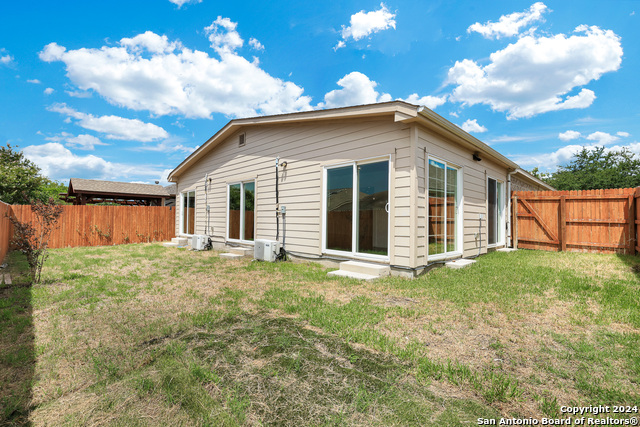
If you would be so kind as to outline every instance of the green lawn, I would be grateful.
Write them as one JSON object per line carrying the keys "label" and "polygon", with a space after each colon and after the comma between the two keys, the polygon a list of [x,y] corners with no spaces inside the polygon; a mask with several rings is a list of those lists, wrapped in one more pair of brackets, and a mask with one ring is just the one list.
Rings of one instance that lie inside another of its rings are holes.
{"label": "green lawn", "polygon": [[327,270],[316,264],[286,262],[276,264],[220,260],[215,252],[194,252],[144,245],[53,250],[43,272],[44,284],[31,286],[23,281],[24,261],[16,252],[8,258],[15,285],[0,285],[0,424],[67,425],[434,425],[475,425],[478,418],[561,416],[559,406],[640,405],[640,259],[635,257],[527,251],[488,254],[464,270],[436,269],[415,280],[389,278],[367,282],[325,277]]}

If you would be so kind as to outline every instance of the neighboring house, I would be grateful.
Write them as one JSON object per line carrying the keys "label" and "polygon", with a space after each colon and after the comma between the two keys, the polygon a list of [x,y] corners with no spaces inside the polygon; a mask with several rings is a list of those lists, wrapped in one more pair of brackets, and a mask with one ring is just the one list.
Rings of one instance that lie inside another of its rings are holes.
{"label": "neighboring house", "polygon": [[[470,256],[505,246],[509,234],[508,209],[510,187],[547,190],[551,188],[490,147],[430,110],[400,101],[386,103],[232,120],[175,168],[167,178],[178,186],[178,208],[176,218],[176,235],[207,234],[218,247],[225,245],[252,246],[255,238],[286,241],[286,248],[292,255],[315,258],[358,259],[388,264],[397,272],[419,273],[431,262]],[[286,217],[279,216],[279,231],[276,227],[276,187],[279,191],[279,204],[286,209]]]}
{"label": "neighboring house", "polygon": [[167,191],[168,192],[170,197],[167,199],[165,199],[164,206],[175,206],[176,204],[177,185],[175,184],[171,184],[164,187]]}
{"label": "neighboring house", "polygon": [[113,203],[123,205],[156,206],[163,206],[168,205],[172,200],[175,205],[175,188],[173,194],[166,188],[158,185],[108,181],[71,178],[67,193],[60,194],[60,199],[73,203],[75,205],[81,205],[101,203]]}

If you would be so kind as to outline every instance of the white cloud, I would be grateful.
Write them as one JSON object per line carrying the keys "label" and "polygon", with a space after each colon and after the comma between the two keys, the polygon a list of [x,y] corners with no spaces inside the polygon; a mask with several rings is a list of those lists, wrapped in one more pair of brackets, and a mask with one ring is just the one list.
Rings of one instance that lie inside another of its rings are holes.
{"label": "white cloud", "polygon": [[498,39],[505,36],[508,37],[518,35],[521,28],[526,26],[536,21],[543,20],[542,15],[549,9],[541,2],[536,2],[529,9],[522,12],[516,12],[508,15],[504,15],[500,17],[498,22],[493,22],[489,21],[484,24],[476,22],[467,29],[467,33],[476,32],[487,38],[494,38]]}
{"label": "white cloud", "polygon": [[56,91],[52,88],[49,87],[47,88],[43,91],[45,95],[50,95]]}
{"label": "white cloud", "polygon": [[491,143],[499,143],[514,142],[531,141],[539,139],[539,137],[535,136],[524,136],[520,135],[516,136],[507,135],[503,135],[501,136],[495,137],[490,140]]}
{"label": "white cloud", "polygon": [[592,90],[582,88],[578,94],[573,96],[567,95],[573,90],[601,77],[604,73],[619,70],[623,52],[619,37],[610,30],[603,30],[597,27],[578,26],[574,32],[585,34],[567,36],[560,34],[550,37],[523,36],[517,42],[508,45],[505,49],[492,53],[488,65],[482,66],[470,59],[459,60],[449,69],[447,83],[456,85],[449,100],[461,102],[466,105],[486,104],[496,111],[506,111],[508,119],[528,117],[547,112],[566,109],[583,108],[590,106],[596,97]]}
{"label": "white cloud", "polygon": [[77,124],[84,128],[105,134],[106,139],[124,140],[146,142],[167,138],[169,135],[163,128],[151,123],[146,123],[136,119],[128,119],[116,116],[101,116],[97,117],[90,114],[79,112],[69,107],[65,103],[51,105],[47,110],[63,114],[74,119],[78,120]]}
{"label": "white cloud", "polygon": [[529,169],[536,167],[540,168],[543,171],[551,171],[556,170],[557,166],[568,163],[576,153],[582,150],[583,146],[579,145],[568,145],[557,150],[551,153],[536,154],[528,155],[521,155],[511,156],[509,157],[522,167]]}
{"label": "white cloud", "polygon": [[164,170],[163,170],[159,179],[159,184],[165,186],[172,184],[174,184],[169,182],[168,181],[168,177],[169,175],[172,171],[172,169],[166,169]]}
{"label": "white cloud", "polygon": [[343,26],[341,31],[342,39],[334,48],[334,51],[346,45],[346,41],[351,38],[355,41],[365,38],[372,34],[391,28],[396,29],[395,14],[390,12],[382,2],[379,10],[367,12],[363,10],[351,16],[349,26]]}
{"label": "white cloud", "polygon": [[79,91],[65,91],[69,96],[77,98],[88,98],[92,97],[92,93],[91,92]]}
{"label": "white cloud", "polygon": [[207,34],[211,47],[219,53],[220,55],[233,53],[237,49],[243,46],[244,41],[236,30],[237,23],[233,22],[228,18],[223,18],[219,15],[216,20],[209,26],[205,28],[205,33]]}
{"label": "white cloud", "polygon": [[180,152],[188,154],[192,153],[198,146],[193,147],[185,146],[185,145],[169,141],[163,141],[158,144],[153,146],[144,146],[136,148],[135,151],[148,151],[169,153],[174,152]]}
{"label": "white cloud", "polygon": [[62,133],[49,137],[45,137],[45,140],[52,142],[66,142],[66,147],[76,148],[82,150],[86,150],[90,151],[94,150],[96,145],[110,145],[105,143],[104,143],[98,138],[94,136],[86,134],[83,134],[76,136],[67,132],[60,132]]}
{"label": "white cloud", "polygon": [[264,46],[261,42],[254,38],[250,38],[249,43],[250,46],[254,49],[259,51],[263,51],[264,50]]}
{"label": "white cloud", "polygon": [[569,130],[565,132],[563,132],[558,134],[558,138],[563,141],[568,141],[576,139],[580,137],[581,137],[581,133],[577,131]]}
{"label": "white cloud", "polygon": [[621,137],[628,137],[631,135],[627,132],[620,131],[615,134]]}
{"label": "white cloud", "polygon": [[86,134],[82,134],[68,139],[68,147],[75,147],[82,150],[94,150],[96,145],[109,145],[100,141],[100,139],[94,136]]}
{"label": "white cloud", "polygon": [[229,116],[244,117],[262,114],[274,114],[312,109],[310,96],[303,96],[303,89],[292,82],[273,77],[260,68],[257,61],[251,62],[235,53],[234,49],[242,46],[242,40],[235,29],[237,25],[226,18],[218,18],[206,31],[209,41],[221,58],[215,58],[202,51],[188,49],[178,42],[171,42],[165,37],[149,32],[130,38],[121,39],[119,46],[104,46],[100,48],[85,48],[67,51],[65,47],[52,43],[44,47],[40,55],[41,60],[49,62],[60,61],[64,62],[69,79],[81,91],[96,91],[112,104],[136,110],[147,110],[158,116],[179,114],[191,118],[209,118],[212,113],[221,113]]}
{"label": "white cloud", "polygon": [[598,131],[592,133],[585,137],[587,138],[585,139],[596,142],[593,144],[604,145],[608,145],[620,139],[618,137],[605,132]]}
{"label": "white cloud", "polygon": [[15,58],[12,55],[8,54],[6,50],[4,48],[0,48],[0,65],[11,66]]}
{"label": "white cloud", "polygon": [[168,0],[172,3],[175,4],[180,8],[185,4],[195,4],[200,3],[203,1],[201,0]]}
{"label": "white cloud", "polygon": [[41,84],[41,81],[37,79],[28,79],[27,81],[28,83],[37,84]]}
{"label": "white cloud", "polygon": [[72,177],[79,177],[105,179],[146,178],[160,176],[163,171],[159,168],[138,163],[132,165],[110,162],[94,155],[80,156],[74,154],[60,143],[52,142],[44,144],[28,146],[23,149],[24,155],[40,167],[44,175],[52,179],[68,179]]}
{"label": "white cloud", "polygon": [[406,102],[417,105],[424,106],[432,110],[445,103],[447,99],[446,95],[441,97],[433,96],[427,96],[419,97],[417,93],[415,93],[403,100]]}
{"label": "white cloud", "polygon": [[151,53],[156,53],[160,54],[173,52],[174,50],[182,48],[181,42],[169,42],[168,37],[164,35],[160,36],[150,31],[149,30],[132,38],[125,38],[121,39],[120,44],[132,52],[140,53],[146,50]]}
{"label": "white cloud", "polygon": [[[556,170],[558,165],[565,165],[569,163],[575,155],[583,149],[592,150],[602,146],[597,144],[587,145],[576,145],[574,144],[559,148],[555,152],[529,155],[521,155],[511,156],[509,157],[521,166],[527,169],[538,167],[543,171],[550,172]],[[634,142],[626,145],[617,145],[604,148],[605,153],[627,149],[640,157],[640,142]]]}
{"label": "white cloud", "polygon": [[347,74],[336,83],[343,88],[333,90],[324,95],[324,103],[318,103],[318,108],[333,108],[354,105],[359,105],[380,102],[384,102],[392,100],[391,96],[386,93],[381,94],[374,89],[378,84],[370,79],[362,73],[356,71]]}
{"label": "white cloud", "polygon": [[632,143],[624,145],[617,145],[605,148],[605,152],[612,151],[620,151],[624,149],[628,149],[629,151],[633,153],[637,156],[640,157],[640,142],[632,142]]}
{"label": "white cloud", "polygon": [[98,138],[94,136],[86,134],[82,134],[77,136],[67,139],[68,145],[70,147],[75,147],[82,150],[94,150],[96,145],[109,145],[104,143]]}
{"label": "white cloud", "polygon": [[486,132],[487,128],[477,123],[477,119],[468,119],[462,124],[461,128],[466,132],[471,133],[471,132],[478,133]]}

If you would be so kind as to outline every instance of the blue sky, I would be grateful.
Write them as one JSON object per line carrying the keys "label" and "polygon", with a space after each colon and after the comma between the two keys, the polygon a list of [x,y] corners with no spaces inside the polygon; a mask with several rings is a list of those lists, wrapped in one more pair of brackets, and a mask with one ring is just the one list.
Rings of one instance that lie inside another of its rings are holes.
{"label": "blue sky", "polygon": [[640,69],[640,1],[543,1],[446,2],[366,1],[315,2],[240,2],[156,0],[119,2],[51,1],[3,2],[0,11],[0,142],[16,145],[52,179],[67,181],[72,177],[143,182],[161,180],[193,150],[233,118],[352,105],[398,99],[425,105],[528,169],[554,170],[558,164],[565,164],[581,146],[605,145],[609,150],[625,147],[640,154],[640,86],[637,82]]}

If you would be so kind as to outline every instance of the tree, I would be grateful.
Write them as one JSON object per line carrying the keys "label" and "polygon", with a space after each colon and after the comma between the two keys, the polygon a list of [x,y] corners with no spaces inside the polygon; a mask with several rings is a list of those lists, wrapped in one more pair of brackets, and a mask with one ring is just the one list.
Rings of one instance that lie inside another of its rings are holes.
{"label": "tree", "polygon": [[59,199],[60,193],[66,193],[68,189],[68,186],[61,182],[47,179],[47,182],[41,186],[40,190],[41,196],[40,200],[47,201],[53,199],[56,204],[72,204]]}
{"label": "tree", "polygon": [[41,270],[48,256],[47,252],[49,239],[52,233],[57,227],[57,223],[63,208],[55,203],[52,198],[48,202],[44,203],[39,200],[31,201],[31,210],[35,213],[36,219],[36,224],[21,222],[13,215],[8,216],[14,228],[14,232],[11,243],[14,247],[25,255],[30,268],[30,274],[32,282],[39,283],[41,279]]}
{"label": "tree", "polygon": [[0,147],[0,201],[10,204],[21,204],[28,203],[32,200],[38,200],[45,203],[53,197],[54,203],[60,203],[58,197],[58,193],[66,191],[64,184],[50,180],[46,177],[42,176],[40,169],[37,165],[25,157],[23,153],[7,143],[6,147]]}
{"label": "tree", "polygon": [[626,148],[616,151],[605,151],[605,147],[599,147],[591,148],[583,147],[581,151],[576,154],[567,166],[559,166],[557,171],[542,177],[546,182],[558,190],[579,190],[621,188],[627,188],[640,186],[640,160]]}

